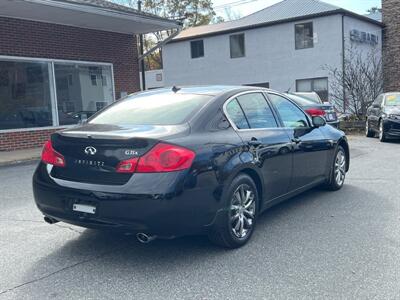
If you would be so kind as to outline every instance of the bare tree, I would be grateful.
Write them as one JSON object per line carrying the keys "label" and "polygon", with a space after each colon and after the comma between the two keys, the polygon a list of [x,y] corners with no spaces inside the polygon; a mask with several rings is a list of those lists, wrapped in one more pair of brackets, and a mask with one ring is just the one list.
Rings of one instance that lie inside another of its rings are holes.
{"label": "bare tree", "polygon": [[351,114],[359,118],[363,119],[366,114],[367,109],[378,95],[382,93],[383,87],[382,59],[377,47],[373,47],[366,53],[356,46],[351,45],[345,49],[344,69],[325,65],[324,69],[328,71],[331,78],[330,85],[330,98],[338,111]]}
{"label": "bare tree", "polygon": [[[222,17],[217,17],[213,8],[213,4],[211,0],[142,0],[142,10],[146,12],[166,18],[178,20],[182,22],[184,28],[210,24],[211,23],[218,23],[223,21]],[[165,39],[172,34],[174,30],[165,30],[144,35],[144,43],[145,51],[149,50],[157,44]],[[145,70],[162,68],[162,49],[158,49],[145,58]],[[109,0],[118,4],[128,6],[136,9],[138,5],[138,0]]]}

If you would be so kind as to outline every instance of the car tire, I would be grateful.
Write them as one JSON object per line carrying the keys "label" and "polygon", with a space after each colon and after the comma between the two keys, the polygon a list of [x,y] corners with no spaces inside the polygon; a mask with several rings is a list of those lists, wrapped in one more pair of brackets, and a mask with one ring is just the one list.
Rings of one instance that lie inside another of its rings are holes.
{"label": "car tire", "polygon": [[369,126],[369,122],[370,121],[366,120],[366,137],[374,137],[375,135],[374,131],[371,130]]}
{"label": "car tire", "polygon": [[347,158],[346,153],[343,147],[342,146],[338,146],[337,150],[336,150],[332,168],[331,171],[330,176],[326,184],[325,183],[325,188],[332,191],[336,191],[341,189],[343,187],[346,175],[347,162]]}
{"label": "car tire", "polygon": [[380,142],[387,142],[386,134],[384,128],[383,124],[383,120],[380,120],[379,123],[379,138]]}
{"label": "car tire", "polygon": [[234,178],[226,192],[223,196],[223,202],[226,208],[220,212],[219,216],[209,234],[210,241],[219,246],[233,249],[238,248],[246,244],[251,237],[255,229],[258,212],[259,198],[256,186],[251,177],[242,173]]}

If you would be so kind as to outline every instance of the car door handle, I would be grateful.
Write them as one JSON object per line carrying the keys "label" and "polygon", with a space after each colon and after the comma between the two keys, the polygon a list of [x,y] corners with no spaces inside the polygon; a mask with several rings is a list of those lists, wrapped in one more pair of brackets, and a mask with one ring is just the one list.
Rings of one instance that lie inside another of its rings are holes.
{"label": "car door handle", "polygon": [[293,138],[290,140],[294,143],[298,144],[302,141],[298,138]]}
{"label": "car door handle", "polygon": [[262,143],[263,142],[256,140],[258,139],[250,139],[252,140],[248,141],[248,145],[251,146],[257,147],[261,145]]}

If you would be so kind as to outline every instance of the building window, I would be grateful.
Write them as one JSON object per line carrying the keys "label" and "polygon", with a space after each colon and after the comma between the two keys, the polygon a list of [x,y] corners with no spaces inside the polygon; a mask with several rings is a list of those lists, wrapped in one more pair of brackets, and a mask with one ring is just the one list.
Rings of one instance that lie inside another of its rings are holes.
{"label": "building window", "polygon": [[262,87],[263,88],[270,88],[270,86],[269,82],[261,82],[263,83],[258,83],[244,84],[244,86]]}
{"label": "building window", "polygon": [[235,58],[244,57],[245,55],[245,38],[244,34],[236,34],[230,36],[230,56],[231,58]]}
{"label": "building window", "polygon": [[204,57],[204,44],[203,40],[197,40],[195,41],[191,41],[191,58],[195,58]]}
{"label": "building window", "polygon": [[328,101],[329,96],[328,89],[328,78],[324,77],[326,78],[318,78],[308,79],[296,80],[296,91],[299,92],[316,92],[324,103],[325,102]]}
{"label": "building window", "polygon": [[[85,120],[96,112],[112,102],[113,100],[113,92],[112,88],[108,87],[106,77],[111,78],[111,67],[107,66],[92,66],[67,63],[55,63],[54,66],[56,82],[57,101],[59,125],[65,125],[74,124],[81,120]],[[73,86],[69,85],[60,84],[66,78],[72,78],[75,83]],[[102,78],[102,84],[97,84],[97,78]]]}
{"label": "building window", "polygon": [[314,47],[314,43],[313,36],[314,36],[313,31],[313,24],[314,23],[310,22],[308,23],[296,24],[295,27],[295,46],[296,50],[299,49],[313,48]]}
{"label": "building window", "polygon": [[92,75],[90,76],[91,82],[91,83],[93,86],[97,86],[97,76],[96,75]]}
{"label": "building window", "polygon": [[0,61],[0,130],[11,129],[39,127],[52,126],[53,124],[50,87],[49,64],[45,62],[4,61]]}

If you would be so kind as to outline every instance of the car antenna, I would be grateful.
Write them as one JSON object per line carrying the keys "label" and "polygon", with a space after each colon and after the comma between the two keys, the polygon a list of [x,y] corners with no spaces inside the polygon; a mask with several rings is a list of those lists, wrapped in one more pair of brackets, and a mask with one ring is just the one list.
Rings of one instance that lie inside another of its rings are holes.
{"label": "car antenna", "polygon": [[290,86],[286,92],[288,95],[290,92],[291,88]]}
{"label": "car antenna", "polygon": [[182,89],[176,86],[173,86],[172,89],[173,92],[176,93],[180,90]]}

